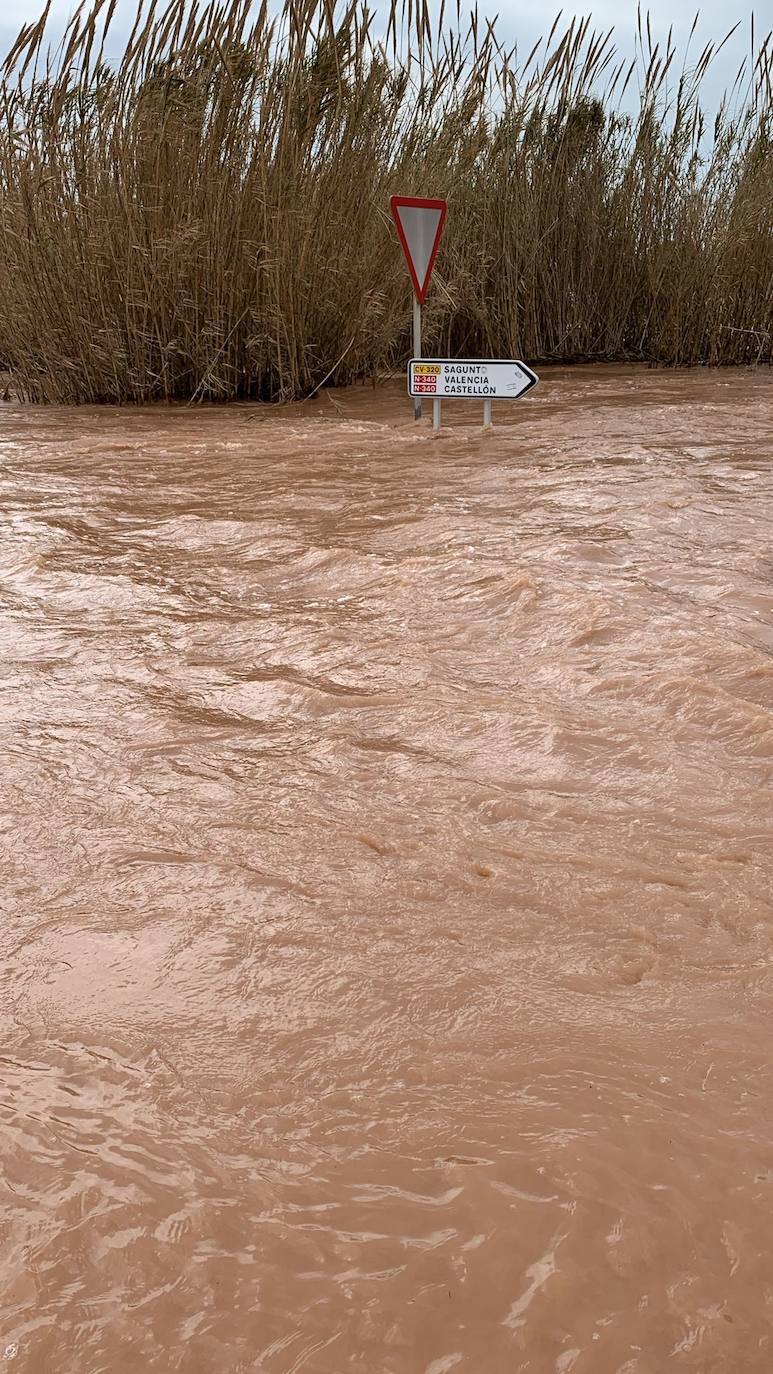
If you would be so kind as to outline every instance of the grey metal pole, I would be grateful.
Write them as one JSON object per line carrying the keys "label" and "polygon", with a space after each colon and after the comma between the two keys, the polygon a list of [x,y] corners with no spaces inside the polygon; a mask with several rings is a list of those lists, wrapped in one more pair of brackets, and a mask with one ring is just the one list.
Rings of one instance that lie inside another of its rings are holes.
{"label": "grey metal pole", "polygon": [[[422,358],[422,332],[421,305],[414,293],[413,300],[413,358]],[[422,402],[420,398],[414,398],[414,418],[419,421],[422,417]]]}
{"label": "grey metal pole", "polygon": [[484,398],[483,409],[483,424],[484,428],[488,428],[492,426],[492,402],[490,398]]}
{"label": "grey metal pole", "polygon": [[438,396],[433,399],[433,431],[439,431],[441,424],[441,400]]}

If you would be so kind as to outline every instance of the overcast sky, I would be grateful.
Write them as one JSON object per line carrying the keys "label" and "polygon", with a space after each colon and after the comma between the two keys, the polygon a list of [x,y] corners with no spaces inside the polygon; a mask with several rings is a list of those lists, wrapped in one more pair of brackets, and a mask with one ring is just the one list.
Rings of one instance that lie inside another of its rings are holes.
{"label": "overcast sky", "polygon": [[[524,57],[538,37],[547,33],[557,12],[562,9],[562,22],[573,15],[591,15],[594,27],[605,30],[614,27],[616,44],[622,53],[632,53],[636,22],[636,0],[590,0],[582,5],[570,0],[562,7],[560,1],[546,7],[543,0],[500,0],[481,0],[480,9],[486,15],[500,15],[496,30],[509,42],[516,41]],[[741,61],[750,49],[750,24],[753,6],[750,0],[701,0],[699,26],[690,50],[696,56],[704,42],[721,40],[736,21],[741,20],[740,29],[718,58],[705,88],[708,105],[715,106],[724,87],[731,83]],[[649,8],[653,38],[664,39],[671,25],[680,51],[686,41],[698,6],[697,0],[653,0],[649,5],[643,0],[642,9]],[[40,0],[0,0],[0,52],[5,53],[22,24],[38,17],[42,7]],[[116,39],[128,30],[128,17],[134,13],[134,0],[119,0],[114,30]],[[51,31],[59,30],[74,7],[71,0],[52,0]],[[756,6],[757,32],[770,27],[761,17],[767,10],[767,1]],[[372,8],[379,9],[378,0],[371,0]]]}

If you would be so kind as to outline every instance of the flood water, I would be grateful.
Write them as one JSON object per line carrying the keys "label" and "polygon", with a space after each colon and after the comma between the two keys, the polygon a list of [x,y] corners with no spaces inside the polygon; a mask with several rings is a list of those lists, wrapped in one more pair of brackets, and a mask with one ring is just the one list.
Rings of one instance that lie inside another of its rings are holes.
{"label": "flood water", "polygon": [[0,903],[0,1369],[19,1374],[380,1374],[745,1374],[773,1369],[773,382],[769,372],[545,369],[541,386],[482,436],[476,411],[459,404],[439,440],[414,425],[402,387],[357,389],[288,409],[0,409]]}

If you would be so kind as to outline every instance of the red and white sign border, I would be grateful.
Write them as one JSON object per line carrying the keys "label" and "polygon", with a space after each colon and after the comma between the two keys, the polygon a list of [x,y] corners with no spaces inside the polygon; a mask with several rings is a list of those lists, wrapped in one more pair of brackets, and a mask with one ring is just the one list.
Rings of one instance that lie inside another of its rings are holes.
{"label": "red and white sign border", "polygon": [[[407,262],[417,300],[422,305],[425,301],[447,213],[447,202],[442,199],[433,199],[401,196],[393,195],[390,199],[390,209]],[[434,210],[440,211],[435,237],[423,283],[419,281],[398,212],[401,207]]]}

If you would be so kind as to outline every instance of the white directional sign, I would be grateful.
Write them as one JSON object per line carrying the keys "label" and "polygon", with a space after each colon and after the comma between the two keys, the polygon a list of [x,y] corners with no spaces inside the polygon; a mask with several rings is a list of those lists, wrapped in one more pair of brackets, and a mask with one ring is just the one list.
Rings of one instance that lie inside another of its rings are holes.
{"label": "white directional sign", "polygon": [[411,397],[487,399],[516,399],[532,389],[539,380],[536,374],[521,361],[511,360],[441,359],[414,359],[410,361],[408,371],[408,390]]}

